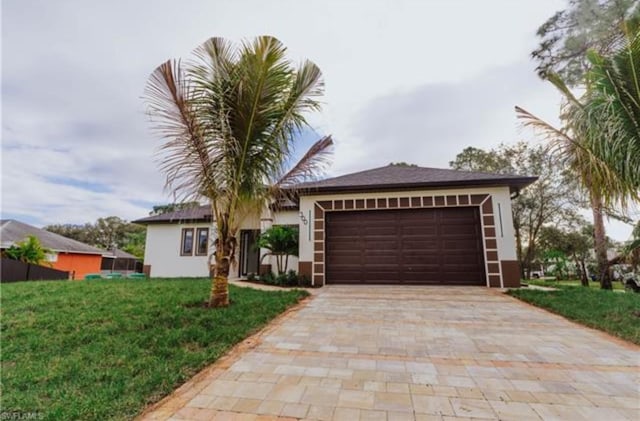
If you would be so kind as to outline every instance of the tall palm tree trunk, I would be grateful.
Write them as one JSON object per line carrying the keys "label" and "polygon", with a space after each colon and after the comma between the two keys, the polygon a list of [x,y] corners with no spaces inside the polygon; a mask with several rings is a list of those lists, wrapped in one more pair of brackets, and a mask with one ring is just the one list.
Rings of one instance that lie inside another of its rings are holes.
{"label": "tall palm tree trunk", "polygon": [[[215,242],[215,266],[212,272],[212,284],[208,303],[209,307],[225,307],[229,305],[229,295],[228,280],[235,249],[235,239],[233,234],[229,229],[228,214],[216,216],[217,230],[217,238]],[[215,208],[212,204],[212,214],[216,215]]]}
{"label": "tall palm tree trunk", "polygon": [[592,189],[591,194],[591,201],[594,223],[594,245],[601,288],[602,289],[612,290],[611,278],[609,272],[609,267],[607,253],[607,248],[606,233],[604,223],[604,209],[602,197],[600,193]]}
{"label": "tall palm tree trunk", "polygon": [[230,242],[227,237],[224,239],[220,237],[216,246],[215,259],[215,267],[213,273],[212,283],[209,301],[209,307],[225,307],[229,305],[229,300],[228,281],[231,263],[231,251]]}

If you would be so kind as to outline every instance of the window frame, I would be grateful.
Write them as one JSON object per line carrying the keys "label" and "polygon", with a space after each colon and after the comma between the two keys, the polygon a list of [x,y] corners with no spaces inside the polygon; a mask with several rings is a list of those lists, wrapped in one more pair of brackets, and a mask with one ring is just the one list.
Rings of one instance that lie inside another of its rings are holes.
{"label": "window frame", "polygon": [[[193,256],[195,249],[194,244],[195,246],[195,237],[194,228],[182,228],[181,233],[180,256]],[[189,253],[185,253],[185,244],[186,236],[187,232],[191,232],[191,252]]]}
{"label": "window frame", "polygon": [[[196,229],[195,240],[195,248],[194,248],[196,257],[197,256],[206,256],[208,255],[209,247],[209,231],[210,231],[208,227],[202,227]],[[203,253],[200,253],[200,233],[202,232],[206,232],[206,236],[205,249]]]}

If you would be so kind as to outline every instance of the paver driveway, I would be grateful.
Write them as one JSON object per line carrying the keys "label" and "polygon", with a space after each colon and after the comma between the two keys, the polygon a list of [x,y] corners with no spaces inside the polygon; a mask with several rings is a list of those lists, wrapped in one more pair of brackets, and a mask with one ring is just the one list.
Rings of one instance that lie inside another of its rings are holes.
{"label": "paver driveway", "polygon": [[279,320],[257,340],[257,345],[224,360],[198,376],[152,412],[145,415],[146,419],[267,419],[274,416],[326,420],[410,420],[487,419],[520,420],[558,419],[619,420],[640,420],[640,348],[610,338],[486,288],[453,287],[327,286],[304,307]]}

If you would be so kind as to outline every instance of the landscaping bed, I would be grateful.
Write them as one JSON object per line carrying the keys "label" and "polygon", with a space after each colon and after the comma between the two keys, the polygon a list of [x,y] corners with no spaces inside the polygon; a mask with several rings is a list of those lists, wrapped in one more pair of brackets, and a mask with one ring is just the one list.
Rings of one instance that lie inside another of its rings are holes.
{"label": "landscaping bed", "polygon": [[546,291],[522,288],[508,291],[508,294],[534,305],[545,309],[587,326],[598,329],[626,340],[640,345],[640,294],[609,291],[577,286],[569,286],[556,283],[545,283],[544,286],[552,286],[558,290],[552,291]]}
{"label": "landscaping bed", "polygon": [[118,280],[37,282],[2,284],[2,352],[0,360],[2,365],[1,403],[3,412],[37,414],[40,419],[132,419],[149,404],[159,400],[222,355],[231,347],[264,326],[275,317],[307,295],[305,291],[266,291],[230,286],[231,307],[224,309],[210,309],[197,305],[208,297],[210,280],[188,279]]}

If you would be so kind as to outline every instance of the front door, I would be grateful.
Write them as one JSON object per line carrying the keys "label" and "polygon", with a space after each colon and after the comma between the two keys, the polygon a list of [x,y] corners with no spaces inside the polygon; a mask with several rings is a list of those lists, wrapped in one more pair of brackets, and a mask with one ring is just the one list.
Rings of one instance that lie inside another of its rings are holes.
{"label": "front door", "polygon": [[239,276],[244,277],[248,276],[251,273],[258,274],[260,254],[259,248],[255,247],[260,231],[258,230],[240,230],[240,255]]}

